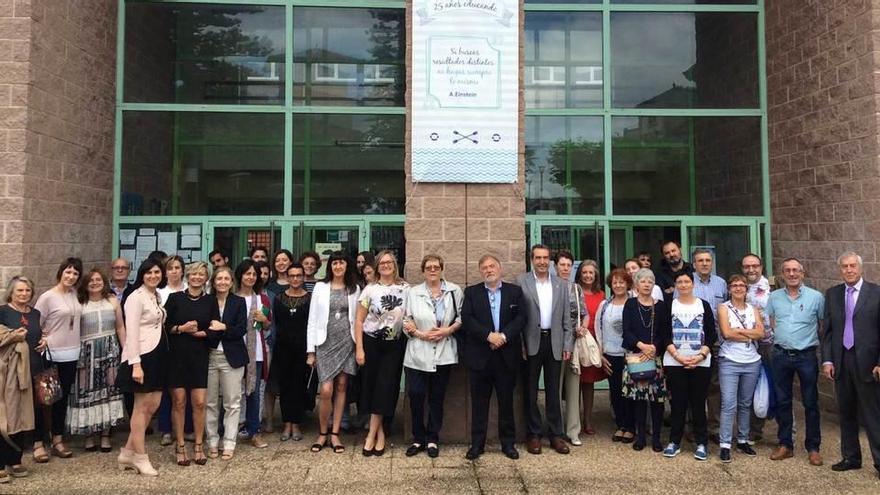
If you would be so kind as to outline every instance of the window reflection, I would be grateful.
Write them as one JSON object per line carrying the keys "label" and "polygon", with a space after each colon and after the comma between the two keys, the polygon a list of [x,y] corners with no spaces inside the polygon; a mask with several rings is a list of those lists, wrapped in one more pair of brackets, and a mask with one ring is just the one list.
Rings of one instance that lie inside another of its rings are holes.
{"label": "window reflection", "polygon": [[527,12],[525,19],[525,57],[524,80],[527,108],[568,108],[601,106],[603,84],[601,15],[596,13],[557,13]]}
{"label": "window reflection", "polygon": [[123,119],[122,184],[121,215],[280,214],[283,208],[284,117],[280,114],[216,113],[188,112],[125,112]]}
{"label": "window reflection", "polygon": [[285,42],[285,8],[270,6],[217,5],[200,5],[127,2],[126,7],[125,55],[125,82],[124,93],[126,101],[137,102],[235,104],[284,104]]}
{"label": "window reflection", "polygon": [[314,105],[398,106],[404,104],[405,72],[404,68],[405,38],[404,10],[398,9],[364,9],[296,7],[294,11],[294,98],[295,104]]}
{"label": "window reflection", "polygon": [[381,214],[404,213],[404,117],[400,115],[368,115],[320,114],[316,115],[294,114],[293,169],[294,213],[319,214]]}
{"label": "window reflection", "polygon": [[647,213],[655,215],[669,214],[744,215],[758,216],[762,214],[761,160],[760,147],[760,118],[658,117],[615,117],[613,121],[612,152],[613,208],[615,214],[643,215]]}
{"label": "window reflection", "polygon": [[660,108],[757,108],[758,102],[757,15],[745,13],[626,13],[616,12],[611,14],[612,105],[617,107]]}
{"label": "window reflection", "polygon": [[599,214],[604,212],[604,193],[603,129],[601,117],[531,117],[526,117],[526,150],[525,154],[526,188],[526,208],[528,214]]}

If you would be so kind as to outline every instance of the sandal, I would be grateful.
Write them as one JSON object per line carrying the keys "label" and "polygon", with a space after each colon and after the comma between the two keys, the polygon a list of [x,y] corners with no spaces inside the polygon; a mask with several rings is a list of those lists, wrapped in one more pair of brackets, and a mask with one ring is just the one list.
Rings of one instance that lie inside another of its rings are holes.
{"label": "sandal", "polygon": [[208,458],[212,459],[216,459],[220,456],[219,449],[216,447],[211,447],[209,450],[208,454]]}
{"label": "sandal", "polygon": [[[61,440],[52,444],[51,453],[57,457],[64,459],[72,457],[73,452],[64,445],[63,440]],[[62,448],[58,448],[59,444]]]}
{"label": "sandal", "polygon": [[110,434],[104,435],[102,433],[100,443],[100,449],[102,453],[110,453],[113,449],[110,440]]}
{"label": "sandal", "polygon": [[316,442],[310,447],[310,451],[316,453],[321,451],[326,445],[328,440],[327,435],[328,437],[328,432],[321,432],[318,437],[325,437],[323,442]]}
{"label": "sandal", "polygon": [[98,449],[98,445],[97,445],[93,436],[88,436],[85,440],[84,446],[84,450],[88,452],[96,452]]}
{"label": "sandal", "polygon": [[333,432],[330,434],[331,440],[331,445],[334,453],[338,453],[337,454],[346,452],[345,451],[345,447],[343,443],[336,444],[332,442],[332,438],[335,437],[339,440],[339,432],[337,431],[338,432]]}
{"label": "sandal", "polygon": [[618,429],[613,435],[612,438],[612,442],[620,442],[624,439],[623,431]]}
{"label": "sandal", "polygon": [[194,443],[194,461],[197,465],[204,466],[208,460],[204,453],[202,446],[202,443]]}
{"label": "sandal", "polygon": [[231,460],[234,456],[234,449],[224,449],[221,456],[221,460],[227,461]]}
{"label": "sandal", "polygon": [[[39,447],[34,447],[32,456],[35,463],[48,463],[50,459],[49,455],[47,454],[44,446],[40,445]],[[38,454],[39,451],[42,451],[42,453]]]}
{"label": "sandal", "polygon": [[292,435],[292,431],[285,430],[280,437],[280,442],[285,442],[291,439]]}
{"label": "sandal", "polygon": [[176,462],[178,466],[184,466],[182,467],[190,466],[191,462],[187,456],[186,448],[185,444],[177,444],[175,447],[175,451],[177,459]]}

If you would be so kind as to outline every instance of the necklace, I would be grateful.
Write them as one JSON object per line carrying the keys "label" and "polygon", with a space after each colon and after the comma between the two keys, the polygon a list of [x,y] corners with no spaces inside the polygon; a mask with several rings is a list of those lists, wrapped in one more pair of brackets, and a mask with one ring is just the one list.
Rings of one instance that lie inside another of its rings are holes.
{"label": "necklace", "polygon": [[187,298],[193,301],[197,301],[204,296],[204,291],[200,292],[198,295],[194,296],[193,297],[192,293],[188,290],[185,291]]}
{"label": "necklace", "polygon": [[303,298],[304,300],[304,295],[300,295],[298,296],[289,294],[286,290],[284,294],[287,296],[287,299],[289,314],[292,317],[297,313],[299,308],[302,304]]}
{"label": "necklace", "polygon": [[[642,323],[645,328],[649,328],[649,327],[653,328],[654,310],[653,304],[647,311],[644,306],[639,302],[638,304],[640,309],[639,313],[640,319]],[[649,314],[649,319],[646,323],[645,318],[645,314]]]}
{"label": "necklace", "polygon": [[30,311],[30,307],[26,304],[22,306],[24,307],[20,307],[14,302],[10,302],[9,304],[11,308],[20,313],[25,314],[29,313]]}
{"label": "necklace", "polygon": [[64,303],[69,312],[69,330],[72,331],[74,330],[74,324],[77,317],[76,313],[76,309],[78,302],[75,295],[73,296],[74,298],[73,304],[70,304],[68,300],[68,295],[73,295],[73,291],[67,291],[61,296]]}

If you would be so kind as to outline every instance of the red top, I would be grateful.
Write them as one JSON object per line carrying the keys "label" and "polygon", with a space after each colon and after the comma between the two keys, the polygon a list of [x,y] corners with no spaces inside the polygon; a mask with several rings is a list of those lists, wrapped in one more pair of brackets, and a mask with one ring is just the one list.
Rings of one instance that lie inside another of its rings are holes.
{"label": "red top", "polygon": [[599,305],[605,298],[605,294],[602,290],[591,294],[584,293],[584,302],[589,315],[588,328],[595,337],[595,327],[594,325]]}

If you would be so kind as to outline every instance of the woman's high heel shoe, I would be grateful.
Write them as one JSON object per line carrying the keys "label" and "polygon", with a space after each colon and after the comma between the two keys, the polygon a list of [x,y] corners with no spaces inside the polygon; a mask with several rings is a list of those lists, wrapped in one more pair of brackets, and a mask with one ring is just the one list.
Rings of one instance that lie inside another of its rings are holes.
{"label": "woman's high heel shoe", "polygon": [[125,447],[121,447],[120,452],[117,458],[117,463],[119,470],[123,471],[127,469],[133,469],[132,462],[133,452]]}
{"label": "woman's high heel shoe", "polygon": [[208,461],[207,457],[205,455],[203,450],[202,443],[194,443],[194,460],[195,464],[202,466],[206,465]]}
{"label": "woman's high heel shoe", "polygon": [[188,458],[187,455],[185,444],[177,444],[175,447],[176,461],[177,465],[183,467],[190,466],[191,462]]}
{"label": "woman's high heel shoe", "polygon": [[133,453],[131,467],[139,474],[150,476],[157,476],[158,472],[153,467],[147,454],[141,454]]}

